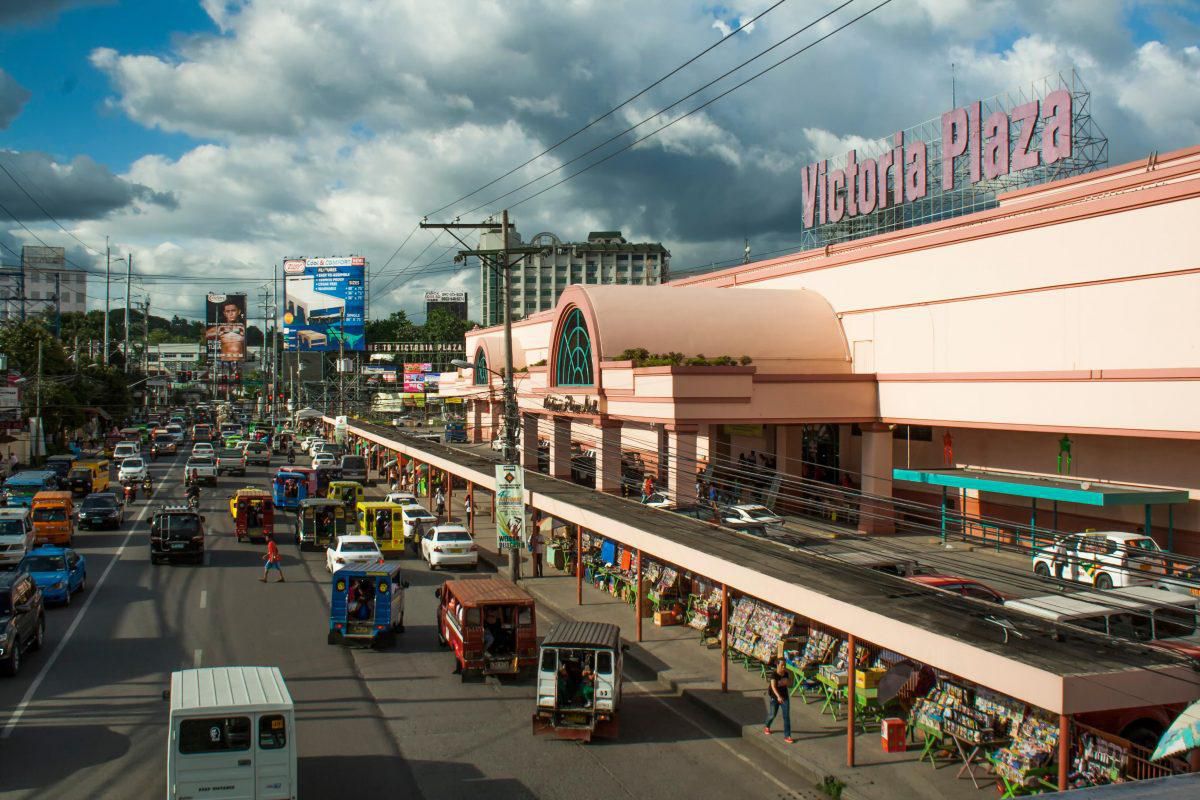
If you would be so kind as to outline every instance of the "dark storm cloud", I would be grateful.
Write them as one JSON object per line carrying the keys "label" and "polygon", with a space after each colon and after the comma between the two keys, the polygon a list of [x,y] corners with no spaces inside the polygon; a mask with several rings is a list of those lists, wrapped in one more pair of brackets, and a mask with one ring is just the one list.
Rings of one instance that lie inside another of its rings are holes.
{"label": "dark storm cloud", "polygon": [[59,13],[76,7],[106,3],[112,0],[1,0],[0,5],[0,25],[19,23],[33,23],[55,18]]}
{"label": "dark storm cloud", "polygon": [[13,177],[0,173],[0,203],[22,221],[45,221],[47,214],[61,220],[86,220],[100,218],[116,210],[138,205],[152,205],[170,208],[177,207],[177,201],[171,193],[153,191],[149,187],[124,180],[86,156],[80,156],[69,163],[58,163],[42,152],[0,152],[0,161]]}
{"label": "dark storm cloud", "polygon": [[10,75],[0,68],[0,130],[7,129],[20,113],[31,94]]}

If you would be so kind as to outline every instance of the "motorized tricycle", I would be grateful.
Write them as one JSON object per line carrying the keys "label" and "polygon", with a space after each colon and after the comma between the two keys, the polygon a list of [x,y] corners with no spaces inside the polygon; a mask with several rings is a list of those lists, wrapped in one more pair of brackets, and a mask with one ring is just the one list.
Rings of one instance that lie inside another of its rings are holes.
{"label": "motorized tricycle", "polygon": [[296,518],[296,544],[302,549],[308,548],[319,549],[326,547],[338,536],[346,535],[346,526],[349,515],[344,505],[337,500],[326,498],[307,498],[300,501]]}
{"label": "motorized tricycle", "polygon": [[327,640],[329,644],[356,642],[378,648],[394,646],[396,633],[404,631],[404,590],[410,585],[401,578],[399,565],[346,566],[333,574],[329,629]]}

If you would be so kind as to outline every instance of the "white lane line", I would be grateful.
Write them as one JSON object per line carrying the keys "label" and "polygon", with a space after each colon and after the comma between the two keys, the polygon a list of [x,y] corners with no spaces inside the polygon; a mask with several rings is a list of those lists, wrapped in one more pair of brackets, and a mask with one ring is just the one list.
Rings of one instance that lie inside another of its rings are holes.
{"label": "white lane line", "polygon": [[200,596],[199,608],[204,609],[207,607],[207,602],[208,598],[206,590],[202,590]]}
{"label": "white lane line", "polygon": [[202,661],[202,649],[195,649],[193,655],[193,668],[200,668]]}
{"label": "white lane line", "polygon": [[[142,509],[114,556],[107,566],[99,579],[91,589],[87,599],[51,655],[28,688],[21,701],[13,711],[0,736],[0,740],[9,738],[49,672],[60,656],[94,601],[110,573],[122,556],[135,531],[137,524],[142,521],[150,506],[149,501]],[[161,483],[155,487],[152,497],[157,493]]]}

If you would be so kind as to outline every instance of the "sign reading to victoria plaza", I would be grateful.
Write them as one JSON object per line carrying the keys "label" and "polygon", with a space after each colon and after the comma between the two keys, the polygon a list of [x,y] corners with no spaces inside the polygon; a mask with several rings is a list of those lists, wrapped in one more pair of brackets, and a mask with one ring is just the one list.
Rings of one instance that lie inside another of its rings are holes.
{"label": "sign reading to victoria plaza", "polygon": [[[941,119],[941,191],[948,192],[955,188],[955,160],[966,158],[969,185],[1064,160],[1072,155],[1072,94],[1063,88],[1047,94],[1045,98],[1018,105],[1010,113],[998,110],[981,121],[982,103],[978,101],[945,113]],[[927,197],[929,189],[927,143],[920,140],[906,142],[902,131],[892,135],[893,148],[878,157],[859,161],[855,149],[847,152],[845,168],[829,171],[825,160],[802,167],[803,199],[803,227],[808,228],[858,216]],[[1039,121],[1043,121],[1040,149],[1032,141]]]}
{"label": "sign reading to victoria plaza", "polygon": [[525,535],[525,521],[523,471],[521,465],[497,465],[496,471],[495,514],[500,552],[520,549]]}

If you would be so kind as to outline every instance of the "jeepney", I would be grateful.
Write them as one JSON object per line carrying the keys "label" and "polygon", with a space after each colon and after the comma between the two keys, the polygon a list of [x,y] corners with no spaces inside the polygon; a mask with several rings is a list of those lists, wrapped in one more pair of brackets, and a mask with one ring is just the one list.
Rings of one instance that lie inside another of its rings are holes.
{"label": "jeepney", "polygon": [[327,498],[307,498],[299,501],[295,524],[296,542],[300,549],[321,549],[333,542],[336,536],[346,535],[347,530],[347,519],[353,517],[343,504],[336,500]]}

